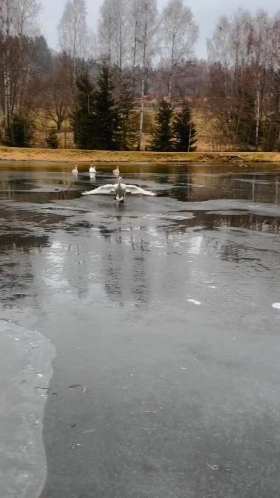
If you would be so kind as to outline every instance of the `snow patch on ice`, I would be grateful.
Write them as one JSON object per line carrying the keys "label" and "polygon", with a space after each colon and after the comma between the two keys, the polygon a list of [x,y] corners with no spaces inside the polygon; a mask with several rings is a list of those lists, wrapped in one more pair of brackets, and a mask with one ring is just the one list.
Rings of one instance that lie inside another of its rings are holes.
{"label": "snow patch on ice", "polygon": [[41,493],[47,474],[46,458],[42,436],[43,420],[46,398],[41,397],[40,386],[48,386],[52,375],[52,361],[55,355],[55,349],[48,339],[38,332],[26,329],[10,321],[0,320],[0,349],[1,353],[0,372],[0,438],[1,442],[0,453],[1,464],[0,469],[0,496],[7,498],[37,498]]}

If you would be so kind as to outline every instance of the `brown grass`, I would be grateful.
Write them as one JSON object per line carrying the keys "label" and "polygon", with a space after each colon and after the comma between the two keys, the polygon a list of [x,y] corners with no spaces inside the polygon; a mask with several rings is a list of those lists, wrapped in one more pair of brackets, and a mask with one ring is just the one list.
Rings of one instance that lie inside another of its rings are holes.
{"label": "brown grass", "polygon": [[261,162],[280,163],[280,153],[272,152],[204,152],[182,153],[129,152],[95,151],[89,150],[67,149],[45,149],[33,148],[31,149],[0,147],[0,161],[18,161],[22,162],[29,161],[64,163],[68,162],[80,164],[85,163],[155,163],[163,164],[168,163],[213,163],[217,164],[222,163],[230,163],[243,164]]}

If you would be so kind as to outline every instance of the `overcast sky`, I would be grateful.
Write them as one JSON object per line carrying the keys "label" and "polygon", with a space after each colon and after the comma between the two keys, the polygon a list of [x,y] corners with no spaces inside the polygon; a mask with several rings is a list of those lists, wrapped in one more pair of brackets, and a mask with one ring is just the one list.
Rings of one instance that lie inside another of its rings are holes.
{"label": "overcast sky", "polygon": [[[271,13],[274,13],[280,10],[280,4],[279,0],[246,0],[246,2],[239,0],[186,0],[186,4],[192,9],[200,28],[200,39],[197,45],[196,51],[198,56],[206,56],[206,38],[210,36],[217,20],[220,15],[231,13],[240,6],[254,12],[259,9],[263,8]],[[49,44],[53,47],[57,47],[57,26],[61,17],[66,0],[41,0],[42,5],[41,22],[43,34],[47,37]],[[96,28],[99,10],[103,0],[87,0],[88,11],[89,15],[89,25],[94,29]],[[168,0],[158,0],[159,7],[166,4]]]}

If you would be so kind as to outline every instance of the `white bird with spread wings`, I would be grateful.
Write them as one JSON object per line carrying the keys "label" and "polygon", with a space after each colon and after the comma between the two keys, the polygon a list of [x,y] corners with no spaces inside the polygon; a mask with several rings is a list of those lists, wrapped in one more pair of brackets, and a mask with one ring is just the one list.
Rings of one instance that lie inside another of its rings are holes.
{"label": "white bird with spread wings", "polygon": [[85,192],[81,195],[112,195],[119,202],[124,202],[126,194],[136,195],[151,196],[155,196],[156,194],[135,185],[128,185],[122,182],[122,178],[119,176],[117,184],[107,184],[97,188],[91,191]]}

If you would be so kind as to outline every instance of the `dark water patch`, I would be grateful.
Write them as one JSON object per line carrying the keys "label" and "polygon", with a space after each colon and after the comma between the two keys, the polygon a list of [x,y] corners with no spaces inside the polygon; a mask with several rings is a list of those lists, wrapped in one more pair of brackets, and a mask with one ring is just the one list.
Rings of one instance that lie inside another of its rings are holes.
{"label": "dark water patch", "polygon": [[280,218],[270,217],[246,212],[233,214],[232,212],[217,212],[197,211],[193,213],[193,217],[174,219],[166,218],[167,223],[162,228],[170,232],[174,231],[182,231],[197,227],[209,230],[223,229],[226,230],[234,229],[238,228],[241,232],[243,229],[248,230],[266,233],[280,234]]}

